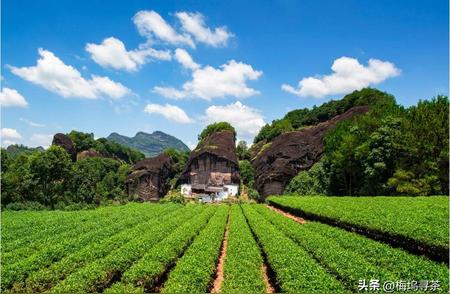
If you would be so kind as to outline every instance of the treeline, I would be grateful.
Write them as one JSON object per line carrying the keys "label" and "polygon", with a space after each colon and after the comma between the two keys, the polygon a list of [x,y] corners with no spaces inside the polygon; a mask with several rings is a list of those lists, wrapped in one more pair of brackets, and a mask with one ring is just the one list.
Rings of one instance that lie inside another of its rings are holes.
{"label": "treeline", "polygon": [[[303,195],[432,195],[449,193],[449,147],[449,126],[448,122],[449,108],[449,101],[447,96],[438,96],[430,100],[420,101],[417,105],[406,108],[397,104],[392,96],[379,92],[370,112],[357,118],[339,123],[337,127],[327,134],[324,141],[324,153],[322,159],[309,170],[300,172],[290,183],[285,192]],[[367,89],[350,94],[352,95],[370,92],[377,93],[375,89]]]}
{"label": "treeline", "polygon": [[144,158],[142,153],[103,138],[95,140],[92,134],[73,131],[67,135],[73,141],[77,154],[88,150],[97,152],[94,157],[80,158],[73,163],[70,156],[62,147],[52,146],[46,150],[40,149],[32,149],[21,146],[15,146],[11,148],[1,150],[1,202],[2,208],[13,209],[50,209],[61,208],[68,209],[99,205],[104,203],[128,201],[125,185],[125,180],[131,169],[131,165]]}
{"label": "treeline", "polygon": [[67,136],[71,139],[75,146],[77,154],[83,151],[93,150],[99,152],[103,156],[121,160],[127,163],[133,164],[145,158],[145,156],[142,152],[103,138],[96,139],[95,141],[93,133],[85,133],[72,130]]}
{"label": "treeline", "polygon": [[392,102],[396,99],[391,95],[372,88],[365,88],[347,95],[343,99],[337,100],[332,100],[319,106],[315,106],[311,109],[306,108],[294,110],[289,112],[281,119],[273,120],[271,124],[267,124],[262,128],[254,139],[254,143],[265,142],[269,142],[282,133],[301,129],[303,127],[317,124],[323,122],[343,113],[354,106],[369,105],[373,105],[378,104],[382,101]]}

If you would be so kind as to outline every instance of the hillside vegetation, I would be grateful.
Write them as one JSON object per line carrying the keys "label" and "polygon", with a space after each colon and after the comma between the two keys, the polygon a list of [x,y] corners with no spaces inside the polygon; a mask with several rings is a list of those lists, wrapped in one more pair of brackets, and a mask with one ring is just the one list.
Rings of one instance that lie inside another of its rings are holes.
{"label": "hillside vegetation", "polygon": [[327,133],[324,139],[324,150],[320,161],[313,165],[311,169],[300,172],[286,187],[286,193],[305,195],[436,195],[448,194],[449,135],[448,130],[449,100],[447,96],[438,96],[428,100],[419,101],[416,105],[406,108],[396,103],[393,96],[375,89],[368,88],[348,94],[341,100],[331,101],[310,109],[302,109],[291,111],[282,120],[276,120],[262,128],[250,150],[254,159],[276,137],[282,133],[295,130],[324,121],[357,105],[370,105],[371,109],[368,113],[339,123],[336,127]]}
{"label": "hillside vegetation", "polygon": [[145,157],[138,151],[103,138],[95,140],[92,134],[73,131],[67,134],[73,142],[77,153],[85,151],[96,151],[98,156],[82,159],[72,162],[70,156],[62,147],[52,146],[46,150],[33,150],[21,148],[20,152],[10,154],[9,150],[2,150],[1,184],[2,188],[1,199],[2,208],[7,208],[15,210],[22,209],[33,209],[58,208],[75,209],[85,206],[91,206],[114,201],[121,202],[126,201],[128,197],[124,183],[127,176],[131,169],[131,165]]}

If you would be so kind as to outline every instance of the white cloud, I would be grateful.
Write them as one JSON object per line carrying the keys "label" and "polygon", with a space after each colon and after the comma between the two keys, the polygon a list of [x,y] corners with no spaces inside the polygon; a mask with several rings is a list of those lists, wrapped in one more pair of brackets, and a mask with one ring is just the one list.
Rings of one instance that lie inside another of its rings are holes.
{"label": "white cloud", "polygon": [[9,140],[2,140],[2,145],[1,143],[2,147],[8,147],[6,146],[17,144],[17,142]]}
{"label": "white cloud", "polygon": [[184,67],[188,69],[195,70],[199,68],[201,66],[200,65],[194,62],[192,58],[187,51],[183,49],[177,48],[175,51],[175,59]]}
{"label": "white cloud", "polygon": [[123,42],[120,40],[113,37],[110,37],[103,40],[102,44],[96,44],[88,43],[84,49],[91,54],[91,57],[95,62],[103,67],[109,67],[114,69],[131,71],[135,71],[139,69],[139,67],[146,63],[150,58],[162,60],[170,60],[171,56],[170,51],[157,50],[152,48],[149,48],[145,45],[141,45],[139,49],[127,51]]}
{"label": "white cloud", "polygon": [[145,112],[152,114],[159,114],[165,117],[166,119],[174,121],[178,123],[189,123],[194,122],[188,116],[183,109],[179,108],[178,106],[167,104],[163,105],[155,104],[147,104],[145,108],[144,109]]}
{"label": "white cloud", "polygon": [[205,27],[204,20],[204,16],[200,13],[177,12],[176,16],[180,21],[182,25],[182,29],[186,32],[194,36],[196,41],[205,43],[214,47],[222,46],[226,44],[229,38],[233,36],[225,27],[216,27],[213,32],[209,27]]}
{"label": "white cloud", "polygon": [[195,45],[191,37],[187,34],[178,34],[157,12],[153,11],[140,11],[132,18],[140,34],[152,40],[155,37],[167,43],[175,45],[187,45],[195,49]]}
{"label": "white cloud", "polygon": [[30,139],[30,140],[32,143],[32,145],[36,147],[41,146],[45,148],[48,148],[51,144],[53,139],[53,135],[49,134],[33,134]]}
{"label": "white cloud", "polygon": [[51,52],[40,48],[38,51],[40,56],[36,66],[24,67],[19,68],[12,66],[8,66],[14,74],[30,82],[40,86],[50,91],[65,97],[75,97],[91,99],[95,99],[103,95],[113,98],[120,98],[132,92],[121,84],[113,81],[106,77],[93,76],[88,80],[82,77],[79,71],[69,65],[64,64],[60,59]]}
{"label": "white cloud", "polygon": [[28,104],[24,97],[20,94],[17,90],[5,87],[0,91],[0,105],[3,107],[17,106],[20,107],[26,107]]}
{"label": "white cloud", "polygon": [[163,87],[155,86],[152,91],[162,96],[173,99],[181,99],[186,97],[187,95],[187,93],[181,90],[176,89],[171,87]]}
{"label": "white cloud", "polygon": [[206,109],[205,114],[203,118],[204,123],[208,124],[216,122],[224,121],[228,122],[236,129],[238,136],[247,140],[252,140],[253,138],[265,124],[263,117],[259,111],[255,109],[245,105],[238,101],[233,104],[222,106],[211,106]]}
{"label": "white cloud", "polygon": [[192,141],[189,141],[186,143],[190,150],[194,150],[196,148],[197,144],[198,143],[193,144],[195,143],[192,143]]}
{"label": "white cloud", "polygon": [[262,71],[254,70],[251,65],[231,60],[227,64],[221,65],[218,69],[211,66],[207,66],[201,67],[193,61],[191,57],[185,50],[176,52],[176,58],[184,67],[192,69],[192,80],[184,83],[181,90],[170,87],[154,87],[152,91],[167,98],[178,99],[189,97],[196,97],[208,100],[229,96],[239,98],[243,98],[259,94],[257,90],[247,87],[247,80],[256,80],[262,75]]}
{"label": "white cloud", "polygon": [[100,94],[102,93],[108,96],[113,99],[118,99],[130,93],[131,91],[127,88],[122,85],[122,84],[114,82],[107,77],[92,75],[92,80],[91,78],[90,83],[97,93]]}
{"label": "white cloud", "polygon": [[5,147],[6,146],[10,145],[15,144],[22,138],[21,134],[15,129],[7,128],[2,128],[1,127],[0,132],[1,145]]}
{"label": "white cloud", "polygon": [[19,132],[15,129],[7,128],[1,128],[0,131],[0,137],[3,139],[15,139],[17,140],[22,138],[22,137]]}
{"label": "white cloud", "polygon": [[37,128],[45,127],[45,125],[43,124],[37,123],[30,120],[24,118],[20,118],[19,120],[27,124],[32,127],[39,127]]}
{"label": "white cloud", "polygon": [[335,60],[331,68],[333,73],[324,76],[316,77],[306,77],[299,81],[297,89],[291,85],[283,84],[281,87],[283,90],[301,97],[311,96],[316,98],[320,98],[328,95],[343,94],[350,92],[354,90],[358,90],[373,84],[377,84],[389,78],[398,76],[401,72],[393,63],[376,59],[370,59],[367,66],[360,64],[356,58],[342,57]]}

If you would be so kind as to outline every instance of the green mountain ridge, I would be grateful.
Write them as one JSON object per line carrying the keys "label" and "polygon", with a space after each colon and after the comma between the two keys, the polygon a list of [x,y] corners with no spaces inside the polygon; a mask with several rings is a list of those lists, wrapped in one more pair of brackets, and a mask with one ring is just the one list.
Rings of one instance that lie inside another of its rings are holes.
{"label": "green mountain ridge", "polygon": [[133,137],[128,137],[114,132],[109,135],[107,139],[115,142],[138,150],[145,154],[146,157],[152,157],[157,155],[161,153],[164,149],[169,148],[173,148],[180,151],[190,151],[187,145],[177,138],[160,131],[156,131],[151,134],[143,132],[139,132]]}

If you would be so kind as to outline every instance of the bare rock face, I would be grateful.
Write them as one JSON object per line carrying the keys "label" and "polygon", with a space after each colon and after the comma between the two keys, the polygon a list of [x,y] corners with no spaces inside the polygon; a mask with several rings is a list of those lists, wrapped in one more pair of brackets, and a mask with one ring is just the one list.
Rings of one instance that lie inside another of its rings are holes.
{"label": "bare rock face", "polygon": [[134,165],[131,173],[127,178],[125,183],[127,187],[128,194],[136,196],[136,200],[143,201],[156,201],[165,196],[170,189],[169,180],[174,176],[173,163],[172,159],[165,154],[161,154],[156,157],[148,158],[138,162]]}
{"label": "bare rock face", "polygon": [[78,153],[77,156],[77,161],[82,160],[87,158],[96,157],[104,157],[101,153],[95,150],[91,149],[90,150],[86,150]]}
{"label": "bare rock face", "polygon": [[276,195],[283,194],[285,188],[292,178],[296,176],[299,171],[308,169],[319,160],[323,152],[323,139],[327,131],[331,129],[339,122],[343,120],[349,119],[358,114],[363,114],[369,110],[369,106],[358,106],[350,109],[344,113],[324,122],[318,124],[314,126],[307,127],[301,130],[285,133],[277,137],[263,148],[252,162],[256,172],[255,179],[255,186],[259,193],[264,197],[271,195]]}
{"label": "bare rock face", "polygon": [[220,186],[228,184],[239,184],[240,181],[238,160],[236,155],[234,134],[229,131],[220,131],[212,134],[200,142],[196,148],[191,153],[187,163],[186,168],[183,172],[180,178],[180,182],[192,184],[194,188],[196,187],[203,188],[207,186]]}
{"label": "bare rock face", "polygon": [[72,161],[75,162],[77,158],[77,154],[76,149],[71,139],[66,135],[61,133],[56,133],[53,138],[52,145],[60,146],[61,147],[65,149],[66,151],[70,156]]}

